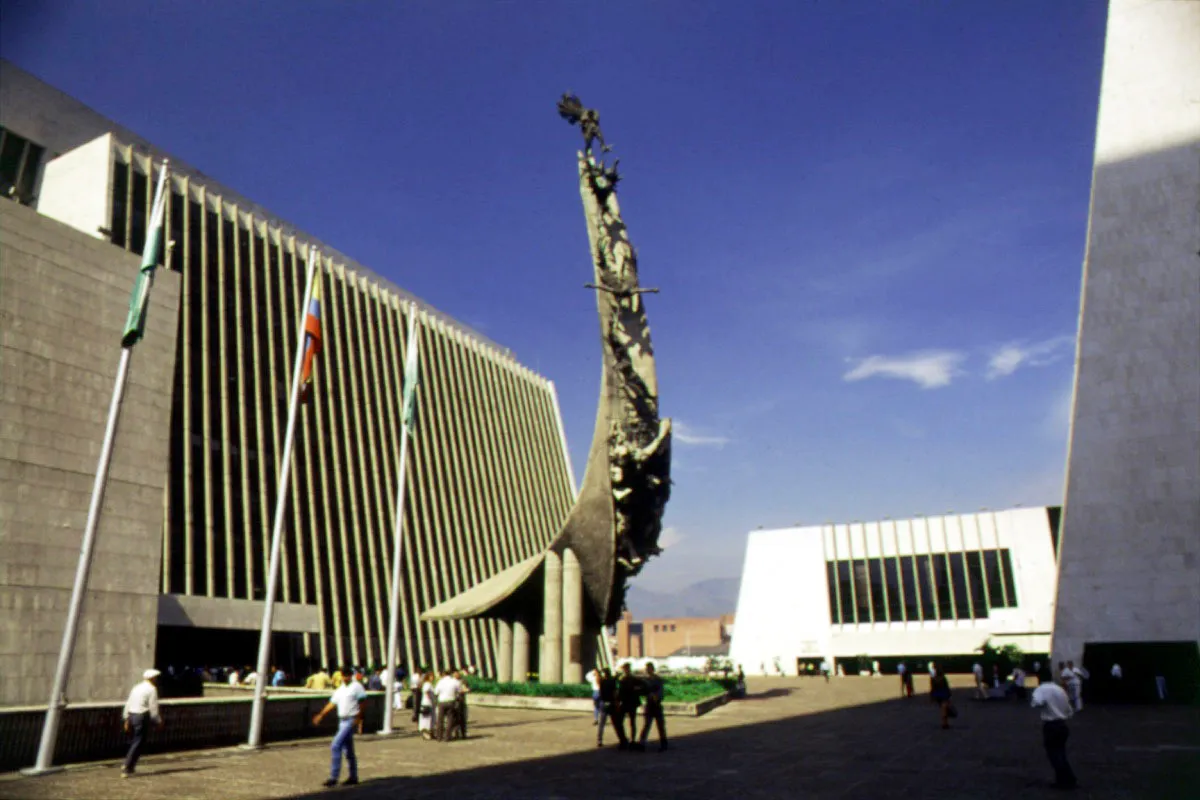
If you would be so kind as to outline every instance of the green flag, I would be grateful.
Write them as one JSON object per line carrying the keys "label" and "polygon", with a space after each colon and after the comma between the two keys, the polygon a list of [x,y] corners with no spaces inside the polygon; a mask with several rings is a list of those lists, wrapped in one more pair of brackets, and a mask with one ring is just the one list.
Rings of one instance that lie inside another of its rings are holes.
{"label": "green flag", "polygon": [[122,347],[130,347],[140,341],[143,335],[153,274],[158,261],[164,238],[165,192],[167,165],[165,160],[161,168],[147,236],[142,256],[142,262],[132,291],[129,310],[122,338]]}
{"label": "green flag", "polygon": [[417,409],[417,387],[419,383],[419,345],[417,333],[417,311],[415,306],[410,306],[410,318],[403,390],[403,405],[402,420],[408,435],[412,435],[415,430]]}

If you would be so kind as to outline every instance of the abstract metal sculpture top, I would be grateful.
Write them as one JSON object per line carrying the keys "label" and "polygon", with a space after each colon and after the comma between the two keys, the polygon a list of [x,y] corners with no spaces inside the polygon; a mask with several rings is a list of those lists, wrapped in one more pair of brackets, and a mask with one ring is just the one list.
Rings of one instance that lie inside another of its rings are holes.
{"label": "abstract metal sculpture top", "polygon": [[603,367],[596,427],[582,488],[560,538],[579,555],[585,586],[605,624],[613,624],[621,613],[628,578],[639,573],[647,559],[662,552],[658,545],[662,516],[670,491],[670,420],[659,418],[657,380],[650,333],[641,295],[658,291],[639,288],[636,255],[620,212],[615,190],[618,179],[615,160],[611,168],[594,157],[591,144],[598,139],[603,153],[610,150],[600,133],[598,112],[584,107],[577,97],[565,93],[557,105],[561,116],[582,128],[586,149],[578,154],[580,186],[593,259],[595,283],[586,286],[596,290],[603,348]]}
{"label": "abstract metal sculpture top", "polygon": [[594,622],[608,626],[620,619],[628,580],[642,570],[646,560],[662,552],[658,544],[664,508],[670,493],[671,420],[660,419],[655,363],[642,296],[658,290],[639,288],[636,257],[616,198],[617,162],[608,167],[593,155],[592,143],[599,140],[602,152],[610,151],[599,129],[599,114],[568,93],[557,103],[560,115],[583,130],[585,149],[578,154],[579,179],[593,263],[594,283],[585,285],[596,292],[602,344],[602,374],[593,439],[581,488],[560,532],[541,553],[516,564],[420,615],[422,620],[429,621],[485,616],[521,616],[513,607],[520,591],[538,580],[536,571],[548,552],[560,553],[569,548],[578,558],[583,587]]}

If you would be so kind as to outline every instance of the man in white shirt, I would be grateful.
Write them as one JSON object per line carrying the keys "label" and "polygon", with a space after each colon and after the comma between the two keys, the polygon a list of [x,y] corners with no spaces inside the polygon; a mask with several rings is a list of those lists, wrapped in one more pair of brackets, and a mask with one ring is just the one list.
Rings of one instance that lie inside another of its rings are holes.
{"label": "man in white shirt", "polygon": [[239,674],[236,669],[232,669],[229,674],[228,679],[228,684],[231,686],[238,686],[240,683]]}
{"label": "man in white shirt", "polygon": [[974,675],[977,699],[988,699],[988,694],[985,690],[983,682],[983,668],[981,664],[977,662],[972,666],[972,671]]}
{"label": "man in white shirt", "polygon": [[1073,789],[1076,785],[1076,778],[1067,760],[1066,753],[1066,743],[1069,736],[1069,730],[1066,722],[1073,714],[1070,698],[1062,687],[1055,683],[1047,682],[1038,686],[1032,693],[1031,707],[1041,709],[1041,718],[1043,722],[1043,736],[1045,749],[1055,773],[1055,781],[1051,786],[1061,789]]}
{"label": "man in white shirt", "polygon": [[123,711],[123,726],[126,733],[132,733],[133,738],[121,772],[123,778],[127,778],[134,774],[141,750],[148,731],[148,723],[152,722],[161,727],[162,721],[159,709],[156,681],[161,672],[154,669],[148,669],[143,674],[143,680],[133,687]]}
{"label": "man in white shirt", "polygon": [[458,724],[458,711],[457,702],[461,687],[461,682],[450,672],[446,672],[433,688],[437,701],[437,738],[441,741],[449,741]]}
{"label": "man in white shirt", "polygon": [[332,744],[331,777],[322,784],[327,787],[335,786],[339,777],[343,752],[348,763],[349,775],[343,785],[354,785],[358,783],[357,761],[353,743],[353,736],[358,723],[362,716],[361,703],[367,698],[367,694],[361,682],[361,671],[346,668],[345,674],[354,676],[334,691],[328,703],[313,719],[314,726],[319,726],[324,717],[331,711],[336,709],[338,716],[338,730]]}
{"label": "man in white shirt", "polygon": [[1081,693],[1083,676],[1081,670],[1077,669],[1072,661],[1068,661],[1066,666],[1061,672],[1061,679],[1065,685],[1066,690],[1070,699],[1073,709],[1077,712],[1082,710],[1082,702]]}

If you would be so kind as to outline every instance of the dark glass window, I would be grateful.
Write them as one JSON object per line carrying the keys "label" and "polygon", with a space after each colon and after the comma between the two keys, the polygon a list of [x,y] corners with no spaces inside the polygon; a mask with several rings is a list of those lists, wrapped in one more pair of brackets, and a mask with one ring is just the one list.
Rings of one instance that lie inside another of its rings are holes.
{"label": "dark glass window", "polygon": [[827,581],[827,585],[831,624],[841,624],[841,619],[840,610],[837,599],[837,571],[835,563],[826,561]]}
{"label": "dark glass window", "polygon": [[1007,606],[1007,598],[1000,567],[998,550],[984,550],[983,555],[984,568],[991,608],[1003,608]]}
{"label": "dark glass window", "polygon": [[1008,607],[1013,608],[1018,606],[1015,580],[1010,551],[1011,550],[1005,549],[1000,550],[1000,557],[1003,575],[1008,593],[1007,598]]}
{"label": "dark glass window", "polygon": [[869,577],[866,562],[862,560],[854,560],[853,565],[855,596],[856,620],[859,624],[872,622],[870,600]]}
{"label": "dark glass window", "polygon": [[988,604],[985,589],[982,553],[976,551],[966,553],[967,565],[967,575],[970,585],[970,593],[976,618],[986,618],[988,614]]}
{"label": "dark glass window", "polygon": [[930,556],[926,555],[916,556],[916,562],[921,608],[923,619],[932,621],[939,619],[930,570]]}
{"label": "dark glass window", "polygon": [[871,593],[871,608],[874,622],[883,622],[888,620],[885,598],[883,577],[882,560],[878,558],[874,558],[867,561]]}
{"label": "dark glass window", "polygon": [[3,141],[0,145],[0,178],[6,195],[10,186],[16,186],[20,167],[22,154],[26,141],[23,137],[18,136],[6,130],[3,134]]}
{"label": "dark glass window", "polygon": [[1058,556],[1062,513],[1062,506],[1052,506],[1047,508],[1047,512],[1049,524],[1050,534],[1052,541],[1052,546],[1056,561]]}
{"label": "dark glass window", "polygon": [[135,170],[132,177],[133,183],[133,190],[131,200],[131,210],[129,250],[137,254],[142,254],[145,244],[149,209],[147,194],[149,184],[147,176]]}
{"label": "dark glass window", "polygon": [[35,185],[44,150],[44,148],[30,142],[22,170],[17,182],[17,193],[21,202],[26,202],[31,198]]}
{"label": "dark glass window", "polygon": [[950,577],[952,582],[954,605],[954,614],[956,619],[962,620],[971,618],[971,606],[969,600],[969,592],[963,558],[961,553],[954,553],[949,556]]}
{"label": "dark glass window", "polygon": [[884,558],[884,574],[887,590],[886,598],[888,618],[893,622],[906,620],[903,605],[903,592],[899,577],[899,569],[898,558]]}
{"label": "dark glass window", "polygon": [[127,194],[129,175],[129,166],[117,162],[114,166],[112,198],[111,242],[120,247],[124,247],[126,243],[126,230],[128,210]]}
{"label": "dark glass window", "polygon": [[843,624],[852,624],[855,620],[855,612],[852,592],[851,563],[847,561],[839,561],[837,563],[841,610],[840,618]]}
{"label": "dark glass window", "polygon": [[898,559],[903,587],[903,600],[906,619],[910,621],[917,621],[921,619],[921,611],[919,603],[918,580],[915,571],[915,560],[913,556],[903,556]]}
{"label": "dark glass window", "polygon": [[939,618],[945,620],[954,618],[954,605],[948,565],[948,559],[945,553],[933,554],[932,560]]}

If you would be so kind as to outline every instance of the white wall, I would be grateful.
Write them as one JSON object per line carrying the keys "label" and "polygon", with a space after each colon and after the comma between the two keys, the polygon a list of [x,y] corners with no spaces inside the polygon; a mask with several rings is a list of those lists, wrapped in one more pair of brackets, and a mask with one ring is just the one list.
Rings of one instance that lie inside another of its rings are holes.
{"label": "white wall", "polygon": [[1086,262],[1084,272],[1054,644],[1055,660],[1080,660],[1087,642],[1200,641],[1200,383],[1200,286],[1198,253],[1200,224],[1200,3],[1111,0],[1099,104]]}
{"label": "white wall", "polygon": [[741,666],[749,674],[762,674],[764,664],[767,673],[774,673],[774,659],[779,658],[786,673],[795,674],[797,657],[819,657],[828,652],[830,624],[825,576],[825,558],[820,528],[755,531],[750,534],[738,603],[735,628],[731,643],[730,657],[735,666]]}
{"label": "white wall", "polygon": [[[892,521],[844,524],[754,532],[749,537],[730,658],[751,674],[774,673],[774,660],[778,657],[786,673],[795,674],[797,658],[926,655],[953,655],[970,653],[994,635],[998,643],[1015,643],[1029,651],[1047,651],[1053,615],[1053,597],[1056,566],[1048,517],[1045,507]],[[986,620],[899,621],[841,625],[831,624],[825,560],[887,556],[947,550],[1009,548],[1019,606],[1012,609],[991,609]]]}
{"label": "white wall", "polygon": [[110,180],[113,158],[113,136],[106,133],[87,143],[55,158],[45,164],[37,205],[38,212],[66,224],[91,237],[107,239],[99,230],[108,225],[111,212]]}

